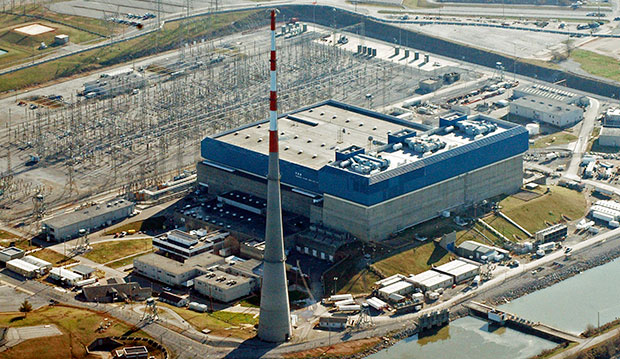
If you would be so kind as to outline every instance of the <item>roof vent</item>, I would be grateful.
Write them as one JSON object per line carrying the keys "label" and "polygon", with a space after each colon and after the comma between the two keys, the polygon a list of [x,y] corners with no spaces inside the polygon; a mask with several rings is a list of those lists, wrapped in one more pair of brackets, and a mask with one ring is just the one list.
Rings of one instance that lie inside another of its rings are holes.
{"label": "roof vent", "polygon": [[281,130],[280,135],[284,135],[285,133],[286,132],[282,131]]}
{"label": "roof vent", "polygon": [[309,109],[308,112],[311,112],[309,113],[313,112],[313,109]]}
{"label": "roof vent", "polygon": [[347,123],[351,122],[349,121],[351,120],[347,118],[345,121]]}
{"label": "roof vent", "polygon": [[321,147],[325,147],[327,145],[325,143],[321,143]]}
{"label": "roof vent", "polygon": [[299,149],[301,150],[298,150],[297,154],[302,154],[303,153],[303,149]]}
{"label": "roof vent", "polygon": [[361,121],[359,125],[360,127],[364,125],[363,121],[362,123]]}
{"label": "roof vent", "polygon": [[337,117],[337,115],[333,115],[332,118],[332,119],[336,119]]}
{"label": "roof vent", "polygon": [[250,135],[248,134],[246,134],[245,139],[249,139],[250,137]]}
{"label": "roof vent", "polygon": [[257,128],[261,128],[261,127],[260,123],[258,126],[257,124]]}
{"label": "roof vent", "polygon": [[312,141],[313,140],[309,138],[307,141],[307,143],[311,143]]}
{"label": "roof vent", "polygon": [[236,136],[240,133],[236,132],[235,131],[234,136]]}
{"label": "roof vent", "polygon": [[289,146],[285,146],[284,149],[284,150],[288,150],[289,148]]}
{"label": "roof vent", "polygon": [[373,126],[372,130],[376,130],[378,128],[375,126]]}
{"label": "roof vent", "polygon": [[314,160],[317,156],[317,154],[313,154],[312,157]]}
{"label": "roof vent", "polygon": [[258,138],[257,142],[261,142],[264,140],[262,138]]}
{"label": "roof vent", "polygon": [[320,115],[322,116],[326,113],[323,112],[321,112]]}
{"label": "roof vent", "polygon": [[298,135],[294,135],[294,139],[298,139],[299,136]]}

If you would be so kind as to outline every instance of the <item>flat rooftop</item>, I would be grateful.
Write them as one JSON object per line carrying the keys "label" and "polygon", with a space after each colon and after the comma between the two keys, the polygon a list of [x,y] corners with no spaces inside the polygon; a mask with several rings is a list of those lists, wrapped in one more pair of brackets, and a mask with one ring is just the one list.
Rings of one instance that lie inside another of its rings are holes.
{"label": "flat rooftop", "polygon": [[582,111],[582,109],[576,106],[557,100],[553,98],[548,98],[528,95],[528,96],[521,97],[513,101],[513,103],[519,105],[533,109],[541,112],[552,113],[559,115],[576,111]]}
{"label": "flat rooftop", "polygon": [[55,228],[60,228],[82,222],[101,215],[133,206],[135,203],[122,199],[117,199],[106,203],[102,203],[78,210],[61,214],[43,221],[43,224]]}
{"label": "flat rooftop", "polygon": [[[322,104],[315,107],[307,108],[278,119],[280,159],[284,160],[317,170],[335,160],[335,149],[342,149],[355,145],[365,147],[369,145],[369,136],[375,141],[387,143],[387,133],[409,128],[402,123],[395,123],[373,116],[371,112],[365,113],[335,106],[331,104]],[[221,141],[248,149],[257,152],[268,155],[268,121],[259,123],[216,137]]]}
{"label": "flat rooftop", "polygon": [[2,253],[6,255],[11,256],[22,253],[24,253],[25,252],[21,249],[14,247],[9,247],[0,251],[0,253]]}
{"label": "flat rooftop", "polygon": [[154,253],[150,253],[135,259],[134,261],[142,262],[148,265],[153,266],[174,274],[181,274],[191,270],[197,267],[207,268],[214,265],[223,264],[224,262],[224,258],[218,256],[207,252],[191,257],[183,262],[179,261]]}
{"label": "flat rooftop", "polygon": [[204,282],[215,287],[225,289],[233,287],[240,284],[244,284],[249,282],[253,280],[253,279],[239,275],[232,274],[219,270],[214,270],[207,273],[196,278],[194,282]]}
{"label": "flat rooftop", "polygon": [[[353,151],[352,148],[362,150],[368,155],[390,161],[389,165],[382,167],[380,171],[384,172],[428,158],[506,131],[505,127],[496,125],[492,132],[481,134],[469,134],[458,129],[448,132],[444,131],[440,128],[431,129],[425,126],[353,107],[339,106],[332,103],[324,103],[288,114],[278,119],[280,159],[316,170],[329,164],[338,165],[337,152]],[[216,137],[220,141],[263,154],[268,156],[268,123],[264,121],[229,132]],[[422,152],[416,151],[406,144],[397,149],[389,144],[389,135],[399,133],[403,131],[415,132],[415,141],[437,141],[445,144],[441,148],[431,151]],[[473,123],[489,122],[493,119],[484,117],[484,120],[478,119],[467,120]],[[357,172],[346,166],[339,166],[361,174],[377,174]]]}

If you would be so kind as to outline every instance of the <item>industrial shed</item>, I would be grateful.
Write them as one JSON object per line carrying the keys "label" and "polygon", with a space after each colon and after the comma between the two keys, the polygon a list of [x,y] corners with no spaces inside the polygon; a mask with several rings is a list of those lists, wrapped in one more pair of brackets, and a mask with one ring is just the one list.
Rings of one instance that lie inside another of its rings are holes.
{"label": "industrial shed", "polygon": [[33,264],[27,262],[21,259],[14,259],[6,262],[6,267],[13,272],[18,274],[26,278],[34,278],[42,274],[39,267]]}
{"label": "industrial shed", "polygon": [[106,225],[108,225],[115,221],[126,218],[134,211],[135,205],[134,203],[123,199],[119,199],[109,202],[95,205],[72,212],[65,213],[48,219],[44,220],[42,226],[42,231],[46,236],[48,241],[54,241],[61,242],[75,237],[79,235],[81,230],[85,230],[88,232]]}
{"label": "industrial shed", "polygon": [[453,277],[448,275],[437,272],[432,270],[428,270],[417,275],[407,278],[407,282],[408,281],[424,291],[436,291],[437,289],[450,287],[454,282]]}
{"label": "industrial shed", "polygon": [[414,291],[415,287],[412,283],[402,280],[379,289],[379,295],[384,299],[390,299],[391,294],[397,294],[402,296],[406,296]]}
{"label": "industrial shed", "polygon": [[602,127],[600,133],[598,140],[599,145],[609,147],[620,147],[620,128]]}
{"label": "industrial shed", "polygon": [[451,276],[454,280],[454,283],[459,284],[470,279],[474,277],[480,273],[480,266],[461,260],[457,259],[439,266],[433,269],[434,271]]}

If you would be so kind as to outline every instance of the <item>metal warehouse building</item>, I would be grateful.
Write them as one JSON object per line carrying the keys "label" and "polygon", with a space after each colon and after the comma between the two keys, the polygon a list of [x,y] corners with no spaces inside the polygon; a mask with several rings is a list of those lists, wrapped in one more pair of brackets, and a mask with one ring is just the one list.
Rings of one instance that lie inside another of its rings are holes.
{"label": "metal warehouse building", "polygon": [[[457,209],[497,195],[516,192],[522,185],[523,153],[528,149],[528,133],[523,127],[481,115],[470,116],[453,114],[440,119],[439,128],[431,128],[405,120],[334,101],[326,101],[281,116],[279,120],[282,196],[284,210],[307,216],[310,221],[338,231],[348,232],[363,240],[380,240],[395,232],[436,217],[446,210]],[[268,121],[262,121],[203,139],[201,146],[202,161],[197,166],[198,182],[208,187],[211,194],[219,194],[235,190],[265,198],[268,148]]]}
{"label": "metal warehouse building", "polygon": [[97,204],[89,207],[66,213],[47,219],[43,221],[42,230],[47,237],[47,241],[51,240],[61,242],[75,237],[79,235],[81,228],[88,232],[106,225],[110,224],[114,221],[128,217],[134,211],[135,203],[122,199],[118,199],[105,203]]}
{"label": "metal warehouse building", "polygon": [[510,113],[519,116],[553,125],[559,127],[568,127],[573,125],[582,120],[584,112],[582,108],[553,99],[533,96],[526,96],[516,99],[510,103]]}
{"label": "metal warehouse building", "polygon": [[434,268],[433,269],[434,271],[448,275],[453,277],[454,283],[459,284],[470,279],[474,277],[480,273],[480,266],[457,259]]}

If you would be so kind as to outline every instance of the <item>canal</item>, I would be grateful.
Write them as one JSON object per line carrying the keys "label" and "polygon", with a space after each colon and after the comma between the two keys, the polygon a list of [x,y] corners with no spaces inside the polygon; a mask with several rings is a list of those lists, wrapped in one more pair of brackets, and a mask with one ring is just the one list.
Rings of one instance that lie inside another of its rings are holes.
{"label": "canal", "polygon": [[526,359],[538,354],[542,351],[557,346],[553,342],[529,335],[504,327],[489,327],[486,321],[472,317],[465,317],[455,320],[432,335],[419,338],[415,335],[399,342],[393,346],[368,357],[374,359],[408,359],[412,358],[419,359],[455,358],[498,359]]}
{"label": "canal", "polygon": [[600,314],[600,325],[614,320],[620,316],[620,274],[620,260],[616,260],[601,266],[593,268],[554,285],[519,298],[498,308],[533,321],[538,321],[575,334],[580,334],[590,325],[597,326]]}

